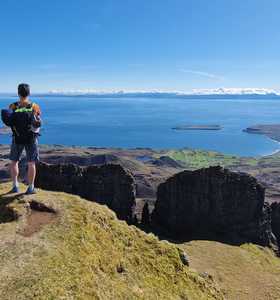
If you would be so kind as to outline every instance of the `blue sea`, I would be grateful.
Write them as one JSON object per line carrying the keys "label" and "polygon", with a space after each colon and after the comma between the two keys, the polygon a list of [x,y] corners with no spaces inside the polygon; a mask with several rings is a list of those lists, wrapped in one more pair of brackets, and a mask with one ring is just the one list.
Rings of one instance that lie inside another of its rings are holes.
{"label": "blue sea", "polygon": [[[245,156],[253,156],[268,155],[280,149],[279,143],[264,136],[249,134],[241,131],[246,127],[257,124],[271,124],[280,122],[280,100],[276,99],[201,99],[147,98],[108,98],[80,97],[44,96],[39,98],[33,97],[32,101],[37,103],[42,107],[44,124],[40,141],[44,144],[53,144],[85,146],[134,148],[139,147],[160,149],[173,148],[189,148],[219,151],[223,153]],[[180,131],[172,130],[172,127],[186,124],[217,124],[224,127],[219,131]],[[0,107],[4,108],[10,103],[16,101],[16,97],[0,97]],[[0,135],[0,143],[5,144],[10,142],[10,136]]]}

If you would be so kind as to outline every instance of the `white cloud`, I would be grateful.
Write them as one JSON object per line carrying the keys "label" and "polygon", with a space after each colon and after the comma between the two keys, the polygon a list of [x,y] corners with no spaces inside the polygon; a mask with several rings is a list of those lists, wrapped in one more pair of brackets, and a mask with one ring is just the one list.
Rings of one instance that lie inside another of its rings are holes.
{"label": "white cloud", "polygon": [[275,94],[279,94],[279,91],[273,89],[261,88],[218,88],[216,89],[194,89],[191,93],[198,95],[209,95],[213,94],[220,95],[245,95],[256,94],[260,95]]}
{"label": "white cloud", "polygon": [[184,73],[187,73],[199,76],[208,78],[218,80],[220,81],[225,79],[224,77],[211,73],[206,72],[202,71],[186,69],[181,69],[180,71]]}
{"label": "white cloud", "polygon": [[280,91],[278,90],[263,88],[218,88],[216,89],[194,89],[190,92],[182,91],[154,90],[118,90],[110,89],[106,90],[86,89],[58,90],[60,89],[50,91],[49,94],[66,94],[70,95],[85,94],[99,95],[114,94],[119,95],[128,94],[126,95],[133,94],[150,94],[155,95],[172,94],[175,96],[180,96],[189,95],[187,96],[196,95],[250,95],[254,94],[261,95],[267,95],[274,94],[280,96]]}

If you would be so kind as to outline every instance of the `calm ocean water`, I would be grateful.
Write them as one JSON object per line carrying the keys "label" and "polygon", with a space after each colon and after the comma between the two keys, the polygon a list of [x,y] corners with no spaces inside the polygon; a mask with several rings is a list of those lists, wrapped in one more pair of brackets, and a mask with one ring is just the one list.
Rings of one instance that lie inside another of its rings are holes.
{"label": "calm ocean water", "polygon": [[[40,104],[43,112],[44,126],[42,132],[41,143],[48,144],[56,144],[103,147],[123,147],[127,148],[148,147],[159,149],[168,148],[182,148],[186,147],[198,149],[213,150],[225,153],[245,156],[268,155],[280,149],[280,144],[260,135],[245,134],[242,129],[255,124],[280,123],[280,103],[278,99],[272,100],[266,99],[262,100],[226,99],[209,100],[201,99],[177,99],[131,98],[103,99],[91,97],[42,97],[31,99]],[[224,127],[222,131],[173,131],[172,127],[186,124],[218,124]],[[0,97],[0,108],[4,107],[17,99],[10,97],[5,98]],[[9,143],[10,137],[0,135],[0,143],[4,144]]]}

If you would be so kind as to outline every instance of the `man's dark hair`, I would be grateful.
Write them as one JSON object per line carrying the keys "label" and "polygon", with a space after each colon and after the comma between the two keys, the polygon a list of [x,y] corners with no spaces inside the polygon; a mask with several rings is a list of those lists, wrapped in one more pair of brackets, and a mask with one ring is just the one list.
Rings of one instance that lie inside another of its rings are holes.
{"label": "man's dark hair", "polygon": [[29,96],[30,94],[30,86],[28,84],[22,83],[18,85],[18,94],[19,96],[24,98]]}

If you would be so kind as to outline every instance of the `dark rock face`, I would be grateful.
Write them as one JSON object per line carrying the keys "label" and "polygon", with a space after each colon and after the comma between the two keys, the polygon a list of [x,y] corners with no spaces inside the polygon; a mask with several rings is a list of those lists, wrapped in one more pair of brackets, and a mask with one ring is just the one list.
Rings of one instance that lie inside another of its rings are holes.
{"label": "dark rock face", "polygon": [[66,156],[56,155],[50,155],[46,160],[45,158],[45,162],[52,164],[76,164],[80,166],[100,165],[109,164],[121,164],[121,158],[120,160],[117,156],[110,154],[101,154],[97,155],[89,155],[85,156],[71,155]]}
{"label": "dark rock face", "polygon": [[252,242],[267,246],[273,242],[273,235],[271,229],[271,218],[270,207],[264,204],[264,189],[252,176],[242,173],[234,173],[220,167],[211,167],[194,171],[184,171],[170,178],[158,187],[157,199],[152,218],[153,223],[159,226],[176,239],[180,238],[188,240],[195,239],[213,239],[227,242],[237,244],[245,242]]}
{"label": "dark rock face", "polygon": [[141,224],[144,226],[149,226],[150,224],[150,215],[148,202],[146,202],[144,206],[142,211],[142,215]]}
{"label": "dark rock face", "polygon": [[136,189],[133,177],[119,165],[108,164],[101,166],[80,167],[76,165],[70,164],[65,165],[61,164],[55,165],[51,165],[44,163],[39,163],[38,165],[35,186],[45,189],[55,191],[61,191],[78,195],[88,200],[107,205],[110,208],[116,213],[119,219],[126,220],[129,224],[134,220],[135,200],[135,191]]}
{"label": "dark rock face", "polygon": [[272,230],[276,237],[277,238],[279,247],[280,247],[280,203],[273,203],[271,204],[271,208],[272,214],[271,212],[272,220]]}

